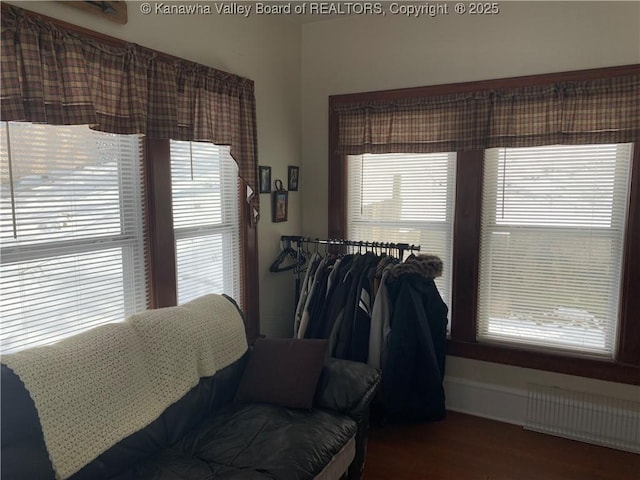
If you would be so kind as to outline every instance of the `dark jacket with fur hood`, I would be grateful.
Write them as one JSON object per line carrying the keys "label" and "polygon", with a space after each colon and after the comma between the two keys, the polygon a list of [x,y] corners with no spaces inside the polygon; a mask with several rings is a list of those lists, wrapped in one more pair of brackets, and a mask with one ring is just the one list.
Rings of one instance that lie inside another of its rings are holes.
{"label": "dark jacket with fur hood", "polygon": [[388,414],[417,421],[436,420],[443,418],[445,414],[445,403],[443,383],[445,364],[447,315],[448,309],[441,297],[433,280],[442,274],[442,261],[437,257],[429,255],[410,256],[404,263],[394,266],[388,286],[389,294],[393,307],[389,340],[389,353],[387,361],[383,368],[383,388],[384,404]]}

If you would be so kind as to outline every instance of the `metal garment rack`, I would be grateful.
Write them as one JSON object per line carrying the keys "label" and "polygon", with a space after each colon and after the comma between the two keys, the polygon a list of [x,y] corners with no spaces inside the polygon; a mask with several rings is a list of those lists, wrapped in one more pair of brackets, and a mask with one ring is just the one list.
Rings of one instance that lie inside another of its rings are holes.
{"label": "metal garment rack", "polygon": [[[302,244],[325,245],[329,246],[333,245],[337,246],[356,247],[360,250],[364,248],[367,251],[374,250],[397,251],[399,258],[402,262],[405,252],[420,251],[420,245],[411,245],[407,243],[374,242],[364,241],[358,241],[339,239],[322,239],[296,236],[282,235],[281,240],[288,246],[292,243],[296,244],[298,255],[298,261],[300,261],[301,250]],[[301,277],[300,279],[301,268],[295,268],[296,277],[295,306],[299,301]]]}

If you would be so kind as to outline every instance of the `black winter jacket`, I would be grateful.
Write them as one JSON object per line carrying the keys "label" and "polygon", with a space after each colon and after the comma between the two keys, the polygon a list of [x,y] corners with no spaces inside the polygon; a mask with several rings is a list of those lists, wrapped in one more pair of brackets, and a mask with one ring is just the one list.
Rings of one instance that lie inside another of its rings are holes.
{"label": "black winter jacket", "polygon": [[388,285],[389,294],[393,307],[389,340],[389,354],[386,363],[383,367],[383,403],[388,414],[395,417],[400,417],[415,421],[441,420],[445,415],[445,398],[443,384],[445,365],[447,316],[448,310],[439,293],[433,279],[418,273],[405,273],[393,279]]}

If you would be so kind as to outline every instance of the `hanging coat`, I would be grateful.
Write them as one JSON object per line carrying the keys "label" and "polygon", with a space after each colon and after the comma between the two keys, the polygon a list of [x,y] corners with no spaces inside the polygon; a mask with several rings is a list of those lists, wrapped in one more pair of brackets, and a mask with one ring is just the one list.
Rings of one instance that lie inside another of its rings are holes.
{"label": "hanging coat", "polygon": [[387,358],[383,368],[383,404],[389,415],[416,421],[440,420],[445,416],[445,398],[443,384],[446,349],[447,306],[443,301],[432,278],[441,274],[442,267],[441,262],[437,257],[419,256],[414,260],[394,267],[388,286],[389,295],[393,308]]}

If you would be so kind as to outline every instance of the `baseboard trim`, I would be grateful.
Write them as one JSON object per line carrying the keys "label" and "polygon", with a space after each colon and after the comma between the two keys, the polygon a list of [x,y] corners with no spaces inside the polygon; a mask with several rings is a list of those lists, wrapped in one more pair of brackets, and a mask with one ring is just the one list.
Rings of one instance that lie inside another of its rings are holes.
{"label": "baseboard trim", "polygon": [[473,381],[456,377],[446,376],[444,382],[446,398],[446,406],[448,410],[517,425],[524,426],[526,422],[527,392],[525,389],[519,389]]}
{"label": "baseboard trim", "polygon": [[[538,413],[538,417],[528,418],[528,406],[531,401],[530,389],[521,389],[474,381],[456,377],[446,376],[444,382],[447,409],[453,411],[516,425],[539,432],[640,454],[640,435],[633,425],[639,425],[640,419],[637,402],[628,402],[618,407],[615,399],[604,397],[592,397],[588,393],[560,390],[541,398],[551,404],[549,412],[534,405],[532,410]],[[563,400],[563,395],[580,399],[572,402]],[[610,409],[607,402],[614,402]],[[558,413],[561,406],[563,414]],[[607,422],[604,427],[601,422]]]}

